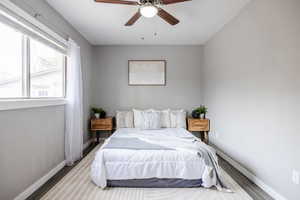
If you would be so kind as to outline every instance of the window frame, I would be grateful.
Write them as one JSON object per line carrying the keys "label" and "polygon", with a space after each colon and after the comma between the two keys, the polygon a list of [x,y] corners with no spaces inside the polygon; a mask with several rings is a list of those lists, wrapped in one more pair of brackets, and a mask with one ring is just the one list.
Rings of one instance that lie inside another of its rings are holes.
{"label": "window frame", "polygon": [[[47,47],[50,48],[55,51],[59,53],[63,56],[63,62],[64,62],[62,70],[62,91],[63,92],[62,97],[31,97],[31,81],[30,77],[31,59],[31,52],[30,50],[31,40],[35,40],[27,36],[28,40],[27,47],[27,64],[27,73],[26,75],[28,80],[27,84],[27,93],[26,97],[28,97],[28,99],[65,99],[66,97],[66,79],[67,61],[67,55],[64,54],[58,51],[50,46]],[[37,42],[39,42],[38,39]]]}
{"label": "window frame", "polygon": [[[0,111],[7,110],[24,109],[37,107],[54,106],[64,105],[67,103],[66,98],[66,86],[67,82],[66,78],[67,70],[67,58],[68,40],[69,36],[62,33],[58,33],[39,21],[33,16],[23,10],[10,1],[8,0],[2,0],[0,4],[0,22],[20,32],[24,35],[30,36],[39,41],[46,43],[47,46],[52,47],[62,53],[65,57],[64,75],[63,80],[64,81],[63,92],[64,92],[63,97],[59,98],[53,97],[33,98],[22,96],[24,97],[14,97],[0,98]],[[24,89],[25,90],[24,86],[23,81],[27,81],[30,79],[24,79],[27,77],[22,77],[22,93]],[[28,87],[26,91],[28,94]],[[31,86],[28,83],[27,86]],[[22,61],[25,57],[23,56]],[[22,70],[24,70],[23,67],[22,65]]]}
{"label": "window frame", "polygon": [[[66,98],[66,81],[67,59],[67,55],[66,55],[47,45],[46,46],[51,49],[62,55],[64,64],[63,63],[62,74],[62,84],[63,82],[62,88],[63,86],[62,91],[63,93],[61,97],[31,97],[31,79],[30,75],[31,61],[31,40],[35,40],[32,38],[21,32],[22,36],[22,97],[0,97],[0,102],[7,101],[12,101],[17,100],[15,101],[27,100],[25,101],[32,100],[61,100]],[[17,31],[16,29],[4,23],[4,25],[8,26],[8,27],[16,30]]]}

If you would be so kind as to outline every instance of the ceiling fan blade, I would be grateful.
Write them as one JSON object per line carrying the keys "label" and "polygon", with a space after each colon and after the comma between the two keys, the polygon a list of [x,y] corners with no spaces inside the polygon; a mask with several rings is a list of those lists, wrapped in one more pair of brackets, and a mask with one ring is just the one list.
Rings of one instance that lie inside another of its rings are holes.
{"label": "ceiling fan blade", "polygon": [[192,1],[190,0],[162,0],[163,4],[172,4],[179,3],[187,1]]}
{"label": "ceiling fan blade", "polygon": [[139,5],[139,3],[134,1],[117,0],[95,0],[95,2],[101,3],[105,3],[118,4],[133,5]]}
{"label": "ceiling fan blade", "polygon": [[141,16],[140,12],[138,12],[140,11],[136,12],[134,16],[131,18],[130,19],[125,25],[126,26],[130,26],[134,24]]}
{"label": "ceiling fan blade", "polygon": [[164,10],[160,8],[157,15],[159,16],[167,22],[172,25],[175,25],[179,23],[179,20],[174,17],[170,14]]}

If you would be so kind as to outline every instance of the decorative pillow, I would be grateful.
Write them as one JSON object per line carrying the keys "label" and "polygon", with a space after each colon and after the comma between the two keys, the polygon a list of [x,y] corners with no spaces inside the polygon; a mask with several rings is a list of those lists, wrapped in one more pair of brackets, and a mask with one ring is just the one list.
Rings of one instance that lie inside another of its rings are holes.
{"label": "decorative pillow", "polygon": [[143,127],[144,119],[142,113],[142,112],[147,111],[151,111],[150,109],[148,110],[143,110],[133,109],[134,121],[134,127],[137,128],[141,128]]}
{"label": "decorative pillow", "polygon": [[133,112],[131,111],[116,111],[116,120],[117,128],[132,128],[134,127],[133,122]]}
{"label": "decorative pillow", "polygon": [[170,109],[167,109],[163,110],[154,110],[152,111],[160,112],[161,116],[160,115],[161,124],[161,128],[170,128],[171,126],[170,113]]}
{"label": "decorative pillow", "polygon": [[170,113],[171,128],[186,128],[186,112],[183,110],[171,110]]}
{"label": "decorative pillow", "polygon": [[149,110],[147,111],[143,111],[142,114],[143,119],[143,123],[141,128],[144,129],[160,129],[161,127],[161,112],[159,111]]}

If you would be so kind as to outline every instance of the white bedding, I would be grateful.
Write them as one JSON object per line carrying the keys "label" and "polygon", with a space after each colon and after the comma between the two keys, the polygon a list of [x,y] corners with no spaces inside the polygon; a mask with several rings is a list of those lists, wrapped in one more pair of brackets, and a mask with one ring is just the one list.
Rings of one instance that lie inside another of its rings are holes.
{"label": "white bedding", "polygon": [[[118,149],[103,149],[104,144],[98,151],[92,165],[91,176],[96,185],[103,188],[106,187],[106,180],[144,179],[151,178],[178,178],[190,180],[200,179],[204,180],[205,164],[203,159],[196,154],[187,151],[169,150],[140,150]],[[156,130],[143,130],[132,128],[120,128],[110,137],[135,137],[139,136],[159,138],[177,137],[180,138],[193,138],[194,136],[183,128],[168,128]],[[205,186],[210,187],[215,183],[210,182],[211,183]],[[108,139],[105,143],[106,143],[110,140]]]}

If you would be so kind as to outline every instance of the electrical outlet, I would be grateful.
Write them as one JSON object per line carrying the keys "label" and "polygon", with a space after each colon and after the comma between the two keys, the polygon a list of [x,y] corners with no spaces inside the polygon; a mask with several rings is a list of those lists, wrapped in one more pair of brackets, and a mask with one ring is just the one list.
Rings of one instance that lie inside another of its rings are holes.
{"label": "electrical outlet", "polygon": [[299,171],[295,170],[293,170],[292,176],[292,180],[294,184],[299,185],[300,179],[299,181],[300,177]]}

